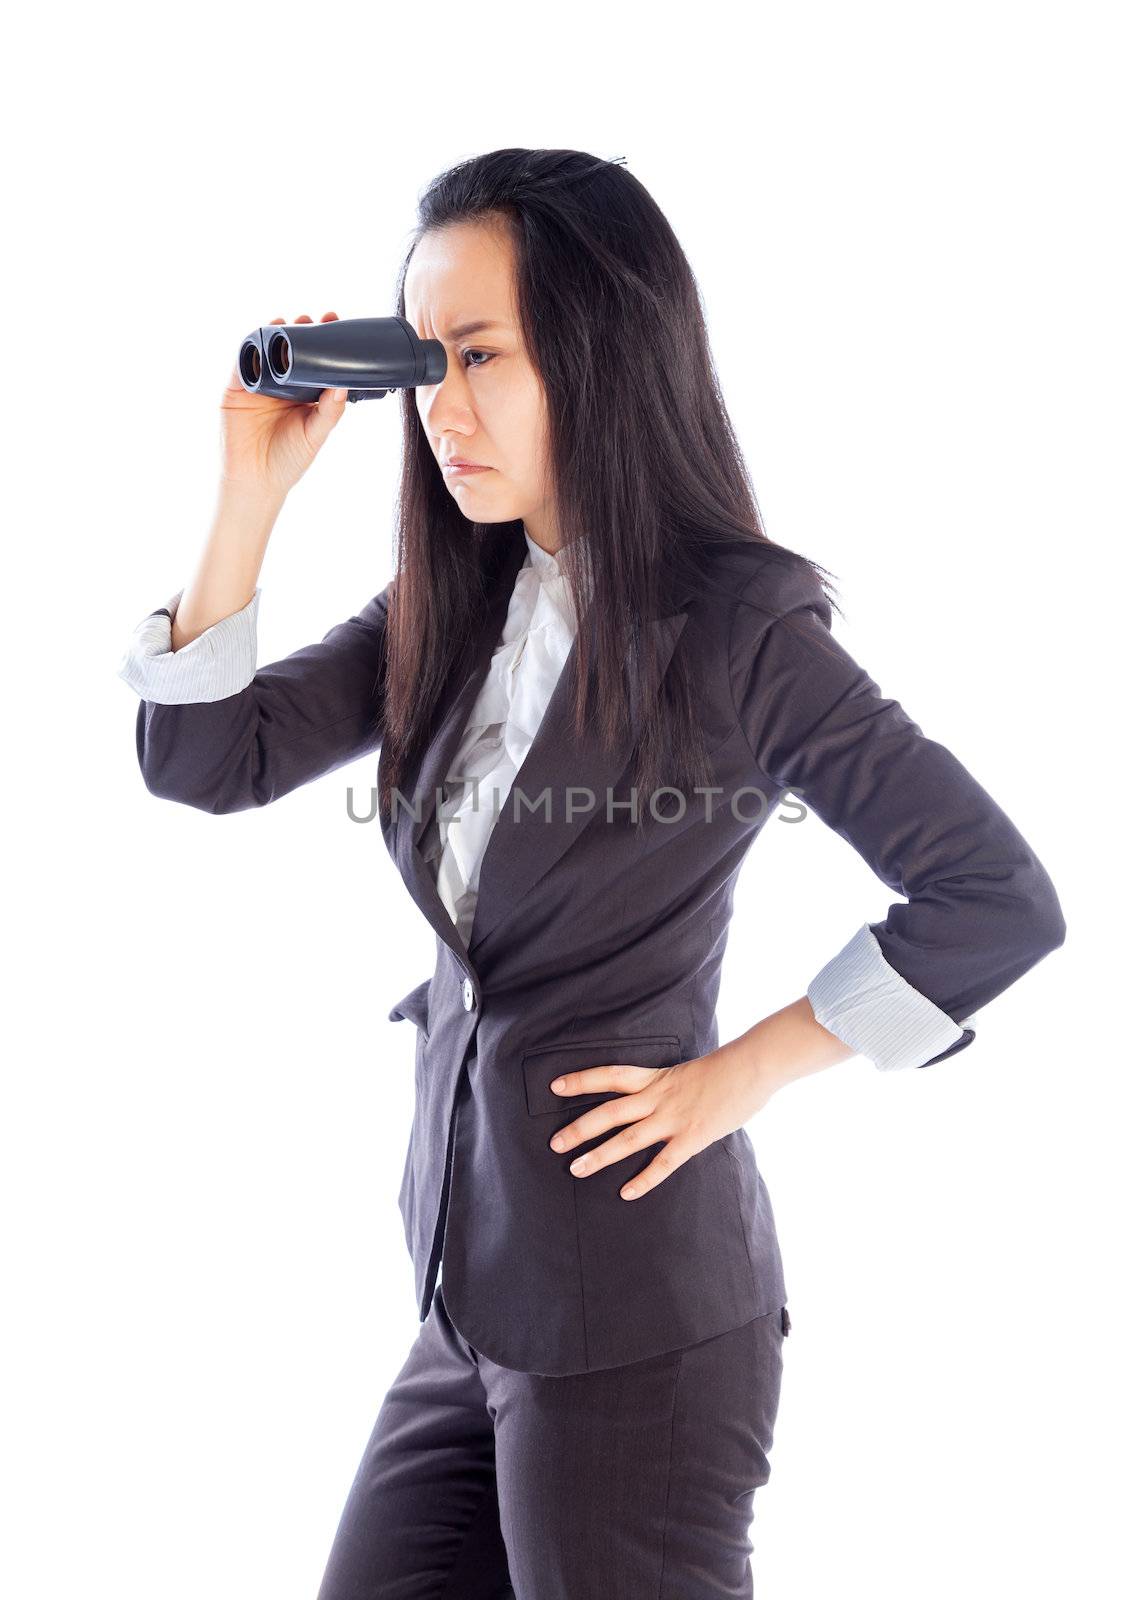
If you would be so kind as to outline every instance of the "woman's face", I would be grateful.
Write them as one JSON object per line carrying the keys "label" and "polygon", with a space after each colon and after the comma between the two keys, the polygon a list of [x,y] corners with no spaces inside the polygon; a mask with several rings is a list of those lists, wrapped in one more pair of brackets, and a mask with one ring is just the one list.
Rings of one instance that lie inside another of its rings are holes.
{"label": "woman's face", "polygon": [[[420,337],[438,339],[446,349],[447,371],[440,383],[421,385],[414,391],[420,420],[448,487],[463,514],[475,522],[496,523],[522,518],[531,537],[548,550],[556,547],[546,475],[547,459],[545,395],[523,345],[515,307],[513,241],[506,229],[494,222],[455,224],[424,236],[414,249],[405,278],[405,315]],[[444,464],[449,456],[461,457],[490,469],[470,474],[449,472]]]}

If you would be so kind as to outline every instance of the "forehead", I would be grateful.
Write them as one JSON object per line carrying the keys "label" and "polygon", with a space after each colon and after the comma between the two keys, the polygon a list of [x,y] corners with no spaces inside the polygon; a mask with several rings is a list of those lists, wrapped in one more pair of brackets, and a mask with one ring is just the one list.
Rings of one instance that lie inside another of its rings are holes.
{"label": "forehead", "polygon": [[516,324],[512,242],[503,230],[487,224],[463,223],[427,233],[416,246],[410,258],[404,283],[405,313],[420,337],[460,338],[462,328],[475,333],[474,323],[490,324],[489,332],[514,329]]}

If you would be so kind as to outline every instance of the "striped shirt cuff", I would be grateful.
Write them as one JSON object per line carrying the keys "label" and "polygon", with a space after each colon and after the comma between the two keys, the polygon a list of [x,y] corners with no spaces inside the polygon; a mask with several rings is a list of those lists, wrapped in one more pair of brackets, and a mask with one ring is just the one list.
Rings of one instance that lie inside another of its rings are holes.
{"label": "striped shirt cuff", "polygon": [[925,1066],[955,1045],[972,1042],[975,1017],[959,1024],[904,979],[888,962],[868,922],[863,924],[852,938],[813,978],[806,993],[817,1021],[856,1052],[870,1060],[881,1071]]}
{"label": "striped shirt cuff", "polygon": [[261,589],[257,587],[248,605],[215,623],[177,651],[171,649],[172,621],[183,590],[168,600],[166,608],[155,610],[137,624],[116,674],[146,701],[161,704],[205,703],[220,700],[241,692],[255,677],[257,657],[257,614]]}

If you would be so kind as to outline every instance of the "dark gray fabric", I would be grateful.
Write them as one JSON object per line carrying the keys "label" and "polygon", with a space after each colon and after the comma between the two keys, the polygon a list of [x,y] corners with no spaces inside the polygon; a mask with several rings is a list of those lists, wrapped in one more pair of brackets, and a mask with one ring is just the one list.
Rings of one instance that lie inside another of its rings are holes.
{"label": "dark gray fabric", "polygon": [[327,1563],[318,1600],[712,1600],[745,1600],[752,1595],[753,1492],[767,1483],[783,1366],[784,1313],[773,1311],[711,1339],[623,1366],[557,1377],[518,1372],[491,1362],[462,1337],[449,1319],[439,1285],[412,1349],[384,1400],[350,1490]]}
{"label": "dark gray fabric", "polygon": [[[759,542],[713,555],[710,589],[650,625],[661,679],[676,656],[693,681],[717,793],[664,799],[661,822],[607,806],[629,800],[631,747],[610,752],[592,731],[578,746],[571,731],[572,654],[489,840],[468,948],[447,914],[419,845],[500,635],[525,542],[518,524],[507,534],[469,671],[448,687],[435,733],[395,815],[381,815],[382,834],[407,889],[437,937],[434,973],[388,1012],[417,1022],[415,1110],[399,1197],[421,1317],[428,1316],[438,1274],[455,1327],[486,1359],[522,1372],[564,1376],[633,1362],[705,1340],[779,1309],[787,1296],[772,1204],[743,1127],[710,1145],[639,1199],[624,1202],[618,1192],[663,1146],[657,1143],[580,1181],[548,1143],[555,1129],[607,1095],[565,1104],[546,1087],[563,1068],[622,1062],[658,1067],[702,1056],[718,1046],[715,1009],[738,869],[789,784],[906,901],[872,928],[891,967],[960,1025],[1063,941],[1065,924],[1051,879],[1030,845],[965,768],[886,697],[830,634],[830,611],[817,580]],[[140,704],[136,745],[151,792],[216,813],[265,804],[373,749],[371,730],[390,590],[319,642],[261,670],[242,693],[205,705]],[[784,909],[763,899],[744,914],[774,928]],[[549,794],[552,814],[514,807],[518,794],[535,801]],[[762,972],[761,1012],[791,997],[769,992]]]}

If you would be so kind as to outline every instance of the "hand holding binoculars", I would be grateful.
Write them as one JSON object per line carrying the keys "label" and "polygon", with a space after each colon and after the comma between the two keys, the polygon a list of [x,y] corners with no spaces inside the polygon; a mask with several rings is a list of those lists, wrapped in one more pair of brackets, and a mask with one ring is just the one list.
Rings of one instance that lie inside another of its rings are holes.
{"label": "hand holding binoculars", "polygon": [[311,324],[270,324],[255,330],[243,340],[236,366],[245,390],[296,402],[316,402],[325,388],[345,388],[349,402],[382,397],[399,389],[440,382],[445,377],[447,362],[445,347],[436,339],[421,340],[405,317],[343,319]]}

